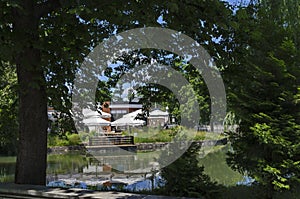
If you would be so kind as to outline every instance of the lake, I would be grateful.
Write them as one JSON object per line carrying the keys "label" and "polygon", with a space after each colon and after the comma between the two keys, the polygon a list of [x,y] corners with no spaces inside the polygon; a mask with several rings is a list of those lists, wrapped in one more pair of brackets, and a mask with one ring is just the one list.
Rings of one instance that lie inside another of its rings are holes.
{"label": "lake", "polygon": [[[155,175],[154,185],[152,185],[149,179],[158,165],[155,161],[155,157],[153,153],[145,152],[139,152],[135,154],[112,156],[102,156],[96,157],[77,152],[67,152],[69,153],[57,154],[49,154],[47,160],[47,181],[48,185],[58,185],[63,181],[65,186],[71,186],[78,182],[91,186],[96,187],[108,181],[112,181],[116,184],[126,184],[135,190],[144,189],[148,189],[152,186],[157,186],[160,179],[158,174]],[[244,181],[244,177],[242,175],[230,169],[226,163],[226,153],[230,146],[216,146],[214,150],[202,158],[200,157],[200,162],[205,168],[205,173],[209,175],[213,181],[226,186],[233,186]],[[14,177],[16,157],[0,157],[0,182],[13,182]]]}

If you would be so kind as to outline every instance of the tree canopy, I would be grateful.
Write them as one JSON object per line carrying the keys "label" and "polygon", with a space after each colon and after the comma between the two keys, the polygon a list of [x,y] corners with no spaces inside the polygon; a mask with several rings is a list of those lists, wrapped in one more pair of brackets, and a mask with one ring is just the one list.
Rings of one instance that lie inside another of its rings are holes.
{"label": "tree canopy", "polygon": [[[10,141],[9,137],[18,137],[18,152],[15,182],[23,184],[45,184],[46,168],[47,129],[48,127],[47,106],[52,106],[71,118],[72,92],[75,75],[84,59],[98,44],[113,35],[134,28],[154,26],[173,29],[188,35],[204,47],[212,57],[222,74],[227,90],[228,109],[241,121],[236,132],[227,132],[233,149],[229,155],[228,162],[232,167],[242,173],[247,172],[256,182],[267,190],[263,195],[271,199],[275,191],[291,189],[300,181],[299,145],[300,133],[300,81],[299,76],[300,48],[299,1],[273,1],[269,0],[251,1],[246,5],[232,7],[229,3],[216,0],[150,1],[137,0],[127,1],[93,1],[89,0],[77,1],[53,0],[38,1],[34,0],[10,1],[0,0],[0,29],[0,149],[15,152],[8,147],[15,146],[16,139]],[[196,93],[196,101],[190,98],[189,105],[196,103],[200,104],[201,122],[206,124],[209,119],[211,104],[208,91],[202,77],[188,61],[173,53],[156,49],[140,49],[123,55],[114,60],[118,65],[105,71],[108,81],[98,81],[96,98],[99,102],[111,99],[110,90],[116,86],[121,76],[138,65],[147,64],[154,60],[162,65],[166,65],[179,72],[187,79],[191,87],[183,88],[188,91],[193,89]],[[169,90],[161,85],[148,84],[130,95],[140,95],[143,103],[147,106],[152,102],[161,102],[169,107],[174,115],[179,115],[179,104]],[[188,161],[195,156],[191,153],[178,160],[179,163],[187,157]],[[202,173],[203,168],[197,167],[198,171]],[[190,105],[184,108],[189,111]],[[206,176],[200,175],[204,180]]]}
{"label": "tree canopy", "polygon": [[[72,85],[76,70],[84,58],[90,51],[99,42],[113,34],[136,27],[151,26],[162,26],[182,31],[191,36],[200,43],[210,47],[210,52],[215,52],[219,43],[214,42],[212,38],[217,38],[224,32],[225,16],[230,14],[224,3],[217,1],[206,2],[201,0],[192,2],[186,1],[179,2],[175,1],[162,2],[156,1],[124,1],[120,2],[102,1],[41,1],[28,0],[24,1],[1,1],[0,26],[0,33],[1,43],[0,52],[1,60],[8,63],[12,66],[16,66],[18,82],[19,114],[19,142],[16,175],[16,183],[45,184],[47,127],[47,104],[57,109],[69,113],[71,102],[71,94],[69,89]],[[157,21],[159,17],[163,17],[164,23],[159,24]],[[180,19],[185,18],[185,23]]]}
{"label": "tree canopy", "polygon": [[229,163],[235,168],[242,172],[246,172],[260,184],[266,188],[265,197],[272,197],[274,191],[289,189],[296,186],[299,179],[299,126],[300,122],[299,111],[299,57],[299,39],[295,35],[299,35],[299,29],[293,25],[299,20],[299,14],[294,13],[292,19],[286,11],[288,10],[292,12],[295,10],[288,7],[292,5],[290,1],[286,4],[270,1],[262,1],[261,3],[253,4],[245,8],[238,10],[235,17],[236,25],[233,29],[233,43],[236,45],[231,49],[233,60],[226,71],[228,77],[227,82],[231,107],[241,120],[238,132],[231,133],[230,137],[233,148],[233,152],[230,153]]}

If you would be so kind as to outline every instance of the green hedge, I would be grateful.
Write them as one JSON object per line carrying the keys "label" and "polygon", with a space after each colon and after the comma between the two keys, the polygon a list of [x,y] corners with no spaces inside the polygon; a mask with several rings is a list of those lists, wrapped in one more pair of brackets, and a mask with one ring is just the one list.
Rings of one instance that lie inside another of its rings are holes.
{"label": "green hedge", "polygon": [[49,135],[48,138],[48,146],[73,146],[82,144],[82,142],[80,136],[77,134],[66,133],[66,135],[62,137],[60,137],[57,135]]}

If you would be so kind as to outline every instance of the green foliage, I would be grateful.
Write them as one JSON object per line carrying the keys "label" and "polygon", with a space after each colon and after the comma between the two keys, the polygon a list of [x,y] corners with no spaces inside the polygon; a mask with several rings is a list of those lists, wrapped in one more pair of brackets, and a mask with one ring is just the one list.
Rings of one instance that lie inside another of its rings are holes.
{"label": "green foliage", "polygon": [[204,171],[212,180],[217,182],[219,184],[228,187],[236,186],[237,182],[239,182],[243,180],[243,175],[238,172],[233,170],[227,165],[226,161],[227,155],[226,155],[230,148],[230,147],[231,146],[228,145],[224,146],[216,146],[214,147],[212,152],[210,152],[206,155],[203,157],[199,157],[199,163],[204,166]]}
{"label": "green foliage", "polygon": [[[216,183],[212,182],[209,176],[204,173],[204,167],[199,165],[198,157],[198,153],[201,146],[196,144],[192,144],[186,152],[180,157],[172,163],[161,169],[161,176],[165,181],[165,185],[161,189],[162,193],[173,196],[190,197],[197,197],[197,198],[205,196],[207,198],[212,197],[215,193],[219,189]],[[172,155],[172,149],[173,145],[171,143],[170,148],[169,155]],[[168,156],[167,151],[166,153],[162,153],[163,157]],[[162,158],[160,161],[164,161]]]}
{"label": "green foliage", "polygon": [[0,155],[15,155],[17,151],[16,152],[17,146],[18,125],[17,116],[18,110],[17,89],[17,84],[16,73],[15,68],[8,63],[3,63],[5,62],[0,61]]}
{"label": "green foliage", "polygon": [[73,146],[80,145],[82,142],[80,135],[76,134],[72,134],[68,132],[67,132],[65,136],[61,136],[61,137],[57,135],[49,135],[48,138],[48,146]]}
{"label": "green foliage", "polygon": [[[211,39],[227,35],[226,17],[232,13],[226,8],[226,4],[217,0],[213,0],[209,4],[204,1],[181,1],[173,0],[168,2],[152,1],[129,1],[115,2],[103,1],[99,2],[91,1],[58,1],[51,4],[47,1],[39,2],[31,1],[26,3],[21,1],[12,2],[8,1],[1,1],[0,6],[3,10],[0,14],[0,60],[16,65],[16,60],[22,57],[19,61],[21,69],[32,68],[38,74],[43,74],[27,83],[28,79],[24,80],[22,84],[31,85],[32,88],[46,87],[46,91],[48,99],[48,105],[61,112],[70,116],[71,100],[70,88],[74,82],[75,74],[83,59],[97,44],[113,34],[137,27],[154,26],[162,26],[185,32],[196,39],[200,44],[205,44],[214,56],[221,53],[216,50],[221,45]],[[118,79],[119,75],[111,74],[114,78],[107,82],[99,82],[96,97],[99,102],[110,99],[109,90]],[[169,105],[171,111],[176,115],[176,108],[179,103],[173,103],[174,96],[165,93],[160,99],[166,98],[164,103]],[[34,61],[28,57],[19,55],[27,51],[28,45],[36,54]],[[159,24],[157,20],[159,16],[163,16],[165,23]],[[73,131],[72,127],[68,126],[65,131]],[[153,53],[152,57],[160,58],[157,53]],[[121,71],[125,72],[124,67],[130,63],[125,63]],[[207,103],[202,109],[208,110]],[[195,82],[203,82],[194,77]],[[36,12],[31,15],[26,14],[30,12]],[[105,73],[110,74],[109,68]],[[130,67],[135,63],[133,60]],[[182,18],[187,19],[182,22]],[[202,97],[207,99],[207,95]]]}
{"label": "green foliage", "polygon": [[48,138],[48,145],[49,147],[54,146],[67,146],[68,143],[66,139],[59,138],[58,136],[49,135]]}
{"label": "green foliage", "polygon": [[233,148],[228,161],[231,166],[243,173],[246,172],[258,182],[260,186],[264,187],[265,191],[261,193],[261,197],[271,198],[275,194],[274,192],[293,188],[300,179],[299,153],[300,131],[300,116],[299,112],[300,108],[297,102],[298,97],[300,81],[299,77],[300,73],[299,63],[300,59],[299,40],[295,35],[299,35],[299,27],[295,28],[292,24],[300,19],[299,13],[294,13],[294,19],[287,16],[286,12],[282,12],[292,3],[282,4],[282,2],[275,3],[275,1],[264,1],[260,4],[251,4],[245,8],[240,8],[233,20],[240,26],[234,28],[234,32],[233,41],[236,45],[230,49],[233,61],[225,72],[229,94],[229,99],[232,110],[241,121],[238,132],[230,132],[230,138]]}
{"label": "green foliage", "polygon": [[210,98],[209,94],[208,89],[204,80],[200,74],[191,64],[187,62],[187,63],[182,60],[175,60],[175,63],[173,67],[183,73],[183,76],[188,80],[189,84],[178,91],[183,101],[186,101],[186,105],[181,105],[180,110],[176,109],[175,111],[175,115],[179,116],[181,113],[191,121],[195,118],[189,118],[191,114],[192,110],[199,106],[200,120],[195,122],[198,124],[209,124],[210,116]]}
{"label": "green foliage", "polygon": [[49,127],[50,131],[49,134],[52,135],[59,135],[60,137],[65,136],[66,133],[69,132],[73,133],[77,133],[74,122],[71,116],[71,115],[63,113],[64,112],[57,112],[57,111],[52,115],[54,119],[50,121],[49,122]]}
{"label": "green foliage", "polygon": [[81,140],[78,134],[71,134],[67,135],[67,138],[69,142],[69,145],[73,146],[78,145],[81,143]]}
{"label": "green foliage", "polygon": [[56,174],[63,174],[72,173],[83,172],[83,168],[87,166],[89,164],[89,160],[83,155],[76,153],[70,153],[66,154],[49,154],[47,158],[48,165],[49,165],[47,169],[47,173],[51,175]]}
{"label": "green foliage", "polygon": [[171,142],[175,137],[179,137],[186,136],[187,140],[189,140],[193,139],[194,141],[209,140],[215,140],[223,138],[223,136],[221,137],[217,134],[206,132],[200,131],[196,131],[192,129],[188,129],[181,126],[177,126],[169,129],[164,129],[148,127],[138,128],[131,128],[130,131],[124,131],[123,134],[126,135],[134,135],[134,142],[137,143],[144,143],[165,142]]}
{"label": "green foliage", "polygon": [[14,176],[15,175],[3,175],[5,176],[1,176],[0,180],[0,184],[1,183],[13,182]]}
{"label": "green foliage", "polygon": [[127,135],[133,135],[134,132],[134,142],[137,143],[145,143],[164,142],[170,142],[172,139],[174,135],[173,132],[174,131],[170,129],[166,130],[155,128],[147,127],[143,127],[145,128],[136,128],[129,130],[133,133],[126,132],[125,130],[124,134]]}

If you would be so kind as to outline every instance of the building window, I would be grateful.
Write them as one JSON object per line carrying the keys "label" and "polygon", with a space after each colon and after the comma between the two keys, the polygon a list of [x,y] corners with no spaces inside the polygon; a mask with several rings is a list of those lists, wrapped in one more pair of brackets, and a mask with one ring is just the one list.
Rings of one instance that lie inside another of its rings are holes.
{"label": "building window", "polygon": [[111,113],[114,114],[126,114],[127,112],[127,110],[111,110]]}

